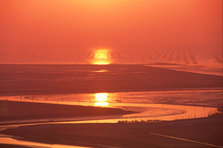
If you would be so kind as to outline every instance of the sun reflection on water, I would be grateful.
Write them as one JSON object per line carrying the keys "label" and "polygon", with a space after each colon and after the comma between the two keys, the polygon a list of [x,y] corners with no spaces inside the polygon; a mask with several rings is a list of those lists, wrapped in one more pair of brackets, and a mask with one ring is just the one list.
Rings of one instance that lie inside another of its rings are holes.
{"label": "sun reflection on water", "polygon": [[95,101],[94,105],[96,106],[107,107],[109,105],[108,100],[108,93],[96,93],[95,96]]}

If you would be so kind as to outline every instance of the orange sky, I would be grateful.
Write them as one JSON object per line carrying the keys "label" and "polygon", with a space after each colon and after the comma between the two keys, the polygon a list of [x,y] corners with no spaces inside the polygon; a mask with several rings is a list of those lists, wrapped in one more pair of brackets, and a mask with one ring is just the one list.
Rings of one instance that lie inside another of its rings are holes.
{"label": "orange sky", "polygon": [[167,50],[189,50],[193,54],[198,56],[203,54],[208,56],[213,55],[213,57],[217,55],[221,52],[222,44],[222,0],[5,0],[0,2],[0,63],[90,63],[90,59],[93,58],[93,50],[98,49],[109,49],[113,58],[114,63],[147,63],[150,58],[145,56],[157,51],[164,52]]}

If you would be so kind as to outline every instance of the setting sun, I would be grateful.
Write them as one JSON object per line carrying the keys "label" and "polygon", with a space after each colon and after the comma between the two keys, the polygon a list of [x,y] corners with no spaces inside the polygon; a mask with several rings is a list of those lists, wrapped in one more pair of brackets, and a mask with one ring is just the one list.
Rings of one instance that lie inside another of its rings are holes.
{"label": "setting sun", "polygon": [[93,64],[100,65],[105,65],[110,64],[110,54],[108,49],[98,49],[94,51],[94,57]]}

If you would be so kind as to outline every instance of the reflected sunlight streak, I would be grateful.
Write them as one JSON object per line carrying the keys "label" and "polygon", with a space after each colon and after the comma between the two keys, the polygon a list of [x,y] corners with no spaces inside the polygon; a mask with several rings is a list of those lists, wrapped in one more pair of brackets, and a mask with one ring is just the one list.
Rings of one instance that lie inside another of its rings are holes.
{"label": "reflected sunlight streak", "polygon": [[109,105],[109,103],[107,102],[95,102],[95,106],[99,106],[104,107]]}
{"label": "reflected sunlight streak", "polygon": [[108,100],[108,93],[96,93],[95,96],[95,101],[94,105],[97,106],[105,107],[109,105]]}

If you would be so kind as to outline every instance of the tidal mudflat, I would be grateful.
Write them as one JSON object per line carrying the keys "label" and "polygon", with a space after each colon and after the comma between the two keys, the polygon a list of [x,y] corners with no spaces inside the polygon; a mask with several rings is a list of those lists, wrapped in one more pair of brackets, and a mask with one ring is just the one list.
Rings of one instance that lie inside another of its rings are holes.
{"label": "tidal mudflat", "polygon": [[[7,135],[10,140],[18,140],[17,144],[26,142],[41,146],[45,144],[54,144],[47,147],[61,146],[88,147],[154,147],[222,147],[221,136],[222,138],[222,98],[223,94],[221,84],[222,76],[217,76],[187,72],[183,72],[161,68],[156,68],[140,65],[111,65],[107,66],[71,65],[63,66],[65,65],[37,65],[33,67],[29,65],[9,65],[10,68],[6,69],[1,76],[2,81],[7,82],[1,84],[2,90],[0,99],[1,111],[1,133]],[[171,76],[172,77],[164,77],[163,72]],[[6,142],[1,144],[11,144]],[[25,143],[24,146],[30,146]]]}

